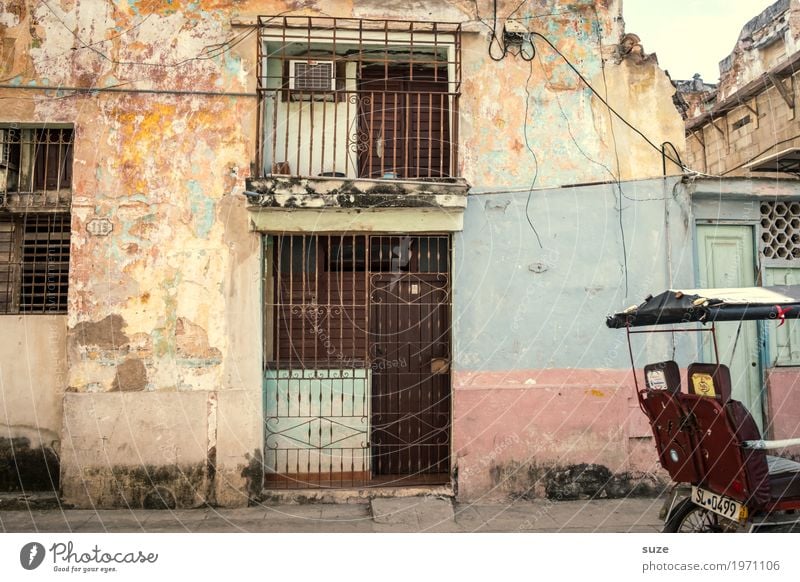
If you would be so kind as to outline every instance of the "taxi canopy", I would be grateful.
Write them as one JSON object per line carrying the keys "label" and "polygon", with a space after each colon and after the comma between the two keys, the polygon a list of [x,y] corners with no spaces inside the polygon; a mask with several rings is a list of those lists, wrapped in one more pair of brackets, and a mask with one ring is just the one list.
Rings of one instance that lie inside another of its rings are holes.
{"label": "taxi canopy", "polygon": [[800,285],[787,286],[740,288],[667,290],[655,296],[648,296],[642,304],[632,306],[607,318],[607,327],[617,328],[698,322],[702,323],[731,321],[800,318]]}

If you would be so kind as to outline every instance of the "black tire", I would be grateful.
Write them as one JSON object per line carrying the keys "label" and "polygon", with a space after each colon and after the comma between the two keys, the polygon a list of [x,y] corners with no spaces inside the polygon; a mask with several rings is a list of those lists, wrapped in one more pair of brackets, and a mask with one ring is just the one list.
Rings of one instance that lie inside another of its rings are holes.
{"label": "black tire", "polygon": [[721,517],[705,508],[699,506],[692,502],[690,498],[685,498],[675,506],[666,522],[662,532],[667,533],[717,533],[725,531],[720,522]]}

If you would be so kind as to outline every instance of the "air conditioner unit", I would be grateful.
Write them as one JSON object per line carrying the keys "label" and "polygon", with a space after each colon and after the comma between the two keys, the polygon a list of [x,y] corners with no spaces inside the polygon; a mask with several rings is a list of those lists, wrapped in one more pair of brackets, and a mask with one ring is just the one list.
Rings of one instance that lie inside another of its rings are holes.
{"label": "air conditioner unit", "polygon": [[329,60],[290,60],[289,85],[289,90],[314,92],[317,91],[332,91],[336,90],[335,68],[334,62]]}

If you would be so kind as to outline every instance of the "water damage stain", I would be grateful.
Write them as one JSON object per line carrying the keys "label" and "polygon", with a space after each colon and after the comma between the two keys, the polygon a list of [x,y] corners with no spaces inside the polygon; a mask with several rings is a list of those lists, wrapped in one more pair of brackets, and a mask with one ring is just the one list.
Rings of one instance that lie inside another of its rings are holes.
{"label": "water damage stain", "polygon": [[526,499],[545,498],[553,500],[605,499],[613,499],[631,497],[654,497],[660,495],[669,485],[666,481],[651,473],[613,472],[605,465],[584,463],[563,466],[559,465],[509,462],[505,464],[490,466],[490,475],[494,487],[506,493],[508,497],[516,499]]}

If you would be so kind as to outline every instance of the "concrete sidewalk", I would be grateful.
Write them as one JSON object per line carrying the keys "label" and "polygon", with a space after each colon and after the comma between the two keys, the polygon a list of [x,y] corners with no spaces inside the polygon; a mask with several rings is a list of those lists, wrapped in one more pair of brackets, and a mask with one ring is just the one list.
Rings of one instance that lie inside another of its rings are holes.
{"label": "concrete sidewalk", "polygon": [[39,509],[0,511],[0,532],[160,532],[249,532],[253,533],[304,532],[578,532],[659,532],[663,524],[657,518],[663,499],[623,499],[553,502],[545,500],[474,504],[454,502],[450,498],[429,497],[377,498],[365,503],[341,504],[267,505],[238,509],[140,510],[107,510]]}

